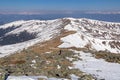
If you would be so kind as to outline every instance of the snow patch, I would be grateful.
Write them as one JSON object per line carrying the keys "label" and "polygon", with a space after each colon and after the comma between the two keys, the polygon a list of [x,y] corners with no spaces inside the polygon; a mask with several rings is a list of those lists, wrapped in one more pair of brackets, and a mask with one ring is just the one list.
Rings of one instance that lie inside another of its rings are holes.
{"label": "snow patch", "polygon": [[7,80],[36,80],[38,79],[34,79],[26,76],[15,76],[17,77],[13,76],[10,76],[10,78],[9,76]]}
{"label": "snow patch", "polygon": [[93,57],[91,53],[86,53],[79,51],[76,52],[79,53],[80,53],[80,58],[83,60],[76,61],[72,64],[74,64],[74,68],[77,68],[83,71],[84,72],[91,74],[99,79],[112,80],[120,80],[120,71],[119,67],[120,69],[120,64],[116,63],[111,63],[107,62],[102,59],[97,59]]}
{"label": "snow patch", "polygon": [[81,34],[77,33],[74,34],[61,38],[61,41],[65,42],[59,46],[57,47],[64,48],[71,47],[75,47],[80,48],[78,47],[83,47],[89,42],[86,40],[82,40],[81,38]]}

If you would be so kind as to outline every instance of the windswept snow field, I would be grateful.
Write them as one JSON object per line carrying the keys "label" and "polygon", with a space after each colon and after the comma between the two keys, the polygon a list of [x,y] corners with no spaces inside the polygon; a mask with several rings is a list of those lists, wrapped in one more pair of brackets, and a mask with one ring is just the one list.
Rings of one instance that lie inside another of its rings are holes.
{"label": "windswept snow field", "polygon": [[78,68],[83,71],[87,73],[89,73],[98,78],[98,79],[113,80],[120,80],[120,71],[119,67],[120,69],[120,64],[116,63],[111,63],[107,62],[102,59],[98,59],[94,58],[92,54],[90,53],[81,52],[80,50],[80,52],[76,51],[74,52],[80,53],[80,59],[81,57],[82,61],[77,61],[72,64],[76,65],[73,67]]}

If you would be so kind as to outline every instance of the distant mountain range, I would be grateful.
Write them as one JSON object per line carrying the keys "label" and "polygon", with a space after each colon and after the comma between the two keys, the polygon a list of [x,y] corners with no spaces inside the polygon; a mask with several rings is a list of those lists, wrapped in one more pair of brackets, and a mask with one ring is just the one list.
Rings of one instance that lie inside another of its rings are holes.
{"label": "distant mountain range", "polygon": [[21,11],[23,10],[19,11],[16,11],[12,10],[14,11],[6,10],[0,10],[0,14],[18,14],[27,15],[25,14],[30,15],[39,14],[37,15],[42,14],[74,14],[75,13],[84,14],[82,13],[87,14],[120,14],[120,10],[104,11],[92,10],[87,11],[87,10],[80,11],[78,10],[71,11],[73,10],[35,10],[31,11],[33,10],[29,11]]}

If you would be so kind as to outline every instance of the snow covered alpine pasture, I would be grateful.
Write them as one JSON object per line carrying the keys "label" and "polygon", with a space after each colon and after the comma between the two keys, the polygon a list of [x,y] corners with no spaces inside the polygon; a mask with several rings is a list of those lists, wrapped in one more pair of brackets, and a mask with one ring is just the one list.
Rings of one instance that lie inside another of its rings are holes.
{"label": "snow covered alpine pasture", "polygon": [[[120,69],[120,64],[118,63],[116,63],[108,62],[103,59],[99,59],[95,58],[92,52],[86,52],[82,51],[83,47],[84,48],[90,51],[96,52],[103,51],[108,53],[119,54],[120,54],[120,23],[109,22],[94,20],[83,18],[78,19],[74,18],[61,18],[63,19],[47,20],[33,20],[23,21],[25,20],[17,21],[6,24],[0,26],[0,57],[3,57],[8,56],[17,52],[19,52],[30,47],[38,44],[43,42],[51,40],[57,37],[62,34],[63,31],[74,31],[75,33],[70,34],[66,35],[68,36],[60,37],[59,43],[62,43],[58,46],[54,48],[62,49],[65,48],[72,50],[70,49],[76,48],[81,50],[81,51],[71,50],[75,53],[79,53],[79,55],[78,57],[82,59],[74,62],[73,63],[74,66],[70,68],[76,68],[88,74],[90,74],[98,79],[113,80],[120,80],[120,72],[119,67]],[[11,76],[7,79],[10,80],[38,80],[34,77],[30,77],[22,76],[18,77],[14,76]],[[71,74],[74,78],[73,80],[77,79],[77,77],[76,77]],[[58,64],[57,66],[59,70],[61,68]],[[49,80],[55,80],[56,78],[52,79]],[[34,64],[36,63],[34,60]]]}

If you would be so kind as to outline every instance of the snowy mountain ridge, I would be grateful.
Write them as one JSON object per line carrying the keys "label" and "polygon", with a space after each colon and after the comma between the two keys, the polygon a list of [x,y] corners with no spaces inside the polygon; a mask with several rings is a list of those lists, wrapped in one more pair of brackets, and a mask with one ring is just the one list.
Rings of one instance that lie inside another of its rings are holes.
{"label": "snowy mountain ridge", "polygon": [[49,20],[43,21],[45,20],[32,20],[24,21],[24,20],[12,22],[4,25],[0,26],[0,54],[1,52],[0,57],[2,57],[8,55],[11,53],[15,53],[16,51],[20,51],[24,49],[34,45],[38,43],[46,41],[56,37],[56,36],[60,35],[63,30],[70,31],[76,31],[76,33],[75,34],[71,34],[65,37],[62,37],[61,40],[63,43],[57,47],[61,48],[65,48],[74,47],[81,48],[86,47],[90,49],[91,50],[102,51],[106,51],[114,53],[120,53],[120,23],[106,22],[102,21],[94,20],[83,18],[78,19],[72,18],[63,18],[61,19]]}

